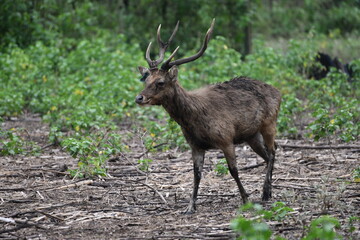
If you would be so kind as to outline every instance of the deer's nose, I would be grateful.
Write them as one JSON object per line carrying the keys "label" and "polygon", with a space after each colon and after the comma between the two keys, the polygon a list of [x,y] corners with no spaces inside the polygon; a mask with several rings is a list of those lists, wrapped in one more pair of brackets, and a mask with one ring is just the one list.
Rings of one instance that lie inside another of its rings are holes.
{"label": "deer's nose", "polygon": [[135,102],[139,104],[143,102],[144,97],[141,95],[137,95],[135,101]]}

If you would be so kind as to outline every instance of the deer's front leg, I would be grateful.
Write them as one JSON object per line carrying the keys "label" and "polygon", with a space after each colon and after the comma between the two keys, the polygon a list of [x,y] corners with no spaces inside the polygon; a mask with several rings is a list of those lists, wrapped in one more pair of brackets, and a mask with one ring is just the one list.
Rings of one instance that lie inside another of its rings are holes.
{"label": "deer's front leg", "polygon": [[193,148],[192,151],[193,166],[194,176],[194,181],[193,190],[190,201],[188,206],[184,212],[186,214],[191,214],[195,212],[196,208],[196,203],[199,185],[200,183],[204,160],[205,151],[200,149]]}

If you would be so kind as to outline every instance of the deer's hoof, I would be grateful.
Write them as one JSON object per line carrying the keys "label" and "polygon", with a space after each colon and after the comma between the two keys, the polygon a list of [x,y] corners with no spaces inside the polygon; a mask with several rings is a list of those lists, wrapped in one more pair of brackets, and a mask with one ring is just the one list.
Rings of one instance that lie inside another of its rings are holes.
{"label": "deer's hoof", "polygon": [[182,213],[187,215],[195,213],[196,209],[196,207],[192,205],[190,205],[185,209],[186,210],[182,212]]}
{"label": "deer's hoof", "polygon": [[264,192],[262,197],[262,201],[269,201],[270,200],[272,196],[271,197],[271,192]]}

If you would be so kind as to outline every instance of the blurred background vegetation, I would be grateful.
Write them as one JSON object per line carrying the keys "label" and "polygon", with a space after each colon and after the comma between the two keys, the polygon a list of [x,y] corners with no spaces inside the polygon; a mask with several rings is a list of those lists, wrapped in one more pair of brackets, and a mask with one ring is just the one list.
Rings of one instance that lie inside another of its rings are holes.
{"label": "blurred background vegetation", "polygon": [[[142,48],[146,48],[148,41],[153,38],[157,27],[161,22],[163,34],[169,34],[179,19],[181,23],[181,31],[178,32],[174,45],[181,45],[181,49],[188,50],[194,48],[213,18],[217,19],[216,24],[215,35],[225,36],[231,47],[242,53],[250,52],[246,47],[247,38],[264,40],[300,38],[311,31],[322,34],[340,37],[359,34],[360,28],[360,0],[354,0],[259,0],[250,1],[242,0],[143,0],[18,0],[1,0],[0,5],[0,31],[1,37],[0,41],[2,48],[10,43],[14,43],[21,47],[26,47],[38,41],[49,43],[55,39],[66,38],[80,39],[85,38],[93,38],[100,35],[105,30],[115,34],[124,34],[127,38],[127,42],[140,43]],[[346,58],[357,57],[347,52]]]}
{"label": "blurred background vegetation", "polygon": [[[78,167],[86,172],[93,171],[85,168],[91,163],[99,174],[104,172],[102,167],[108,156],[128,148],[123,135],[102,135],[111,129],[115,133],[123,121],[132,122],[144,141],[144,146],[150,150],[159,145],[164,146],[155,150],[176,146],[187,147],[180,130],[161,108],[141,108],[135,105],[134,99],[144,86],[138,81],[140,77],[136,69],[137,65],[146,65],[144,54],[149,41],[155,41],[157,25],[162,24],[162,39],[168,38],[178,20],[181,26],[170,49],[181,46],[177,56],[191,55],[197,50],[212,19],[216,18],[214,33],[205,55],[197,61],[180,67],[180,82],[188,90],[207,84],[225,81],[236,76],[244,75],[264,81],[277,87],[284,96],[278,123],[279,137],[346,142],[358,140],[360,133],[359,119],[360,69],[360,0],[354,0],[203,0],[13,0],[0,0],[0,120],[15,117],[25,113],[39,114],[50,126],[49,141],[55,144],[62,144],[81,163]],[[352,74],[351,78],[340,68],[330,68],[324,79],[314,79],[311,75],[314,68],[325,70],[316,59],[320,51],[351,66]],[[17,133],[5,129],[0,132],[0,154],[23,153],[22,148],[30,145],[24,143]]]}

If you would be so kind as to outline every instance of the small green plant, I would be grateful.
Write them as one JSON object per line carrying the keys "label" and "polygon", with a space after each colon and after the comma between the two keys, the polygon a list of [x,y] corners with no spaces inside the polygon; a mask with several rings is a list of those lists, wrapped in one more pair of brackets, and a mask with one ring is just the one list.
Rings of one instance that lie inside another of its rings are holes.
{"label": "small green plant", "polygon": [[338,220],[335,218],[328,216],[322,216],[318,218],[312,221],[311,221],[307,235],[301,240],[317,240],[321,239],[332,240],[342,239],[342,237],[337,233],[335,231],[336,228],[340,228],[340,224]]}
{"label": "small green plant", "polygon": [[145,172],[149,171],[149,167],[153,160],[151,159],[143,158],[145,159],[139,159],[138,162],[139,166],[138,167],[140,170]]}
{"label": "small green plant", "polygon": [[[354,216],[350,217],[349,216],[348,222],[349,220],[348,225],[349,231],[351,235],[351,237],[354,237],[352,236],[356,229],[355,225],[353,224],[356,222],[360,222],[360,217]],[[350,238],[352,239],[354,238]]]}
{"label": "small green plant", "polygon": [[360,182],[360,167],[357,167],[357,168],[353,170],[353,176],[352,176],[354,181],[356,182]]}
{"label": "small green plant", "polygon": [[62,141],[61,144],[70,154],[74,158],[78,159],[78,169],[69,170],[73,177],[89,177],[98,175],[101,176],[106,176],[107,172],[105,165],[107,160],[112,155],[119,153],[122,149],[121,139],[120,135],[114,133],[109,135],[101,133],[98,133],[98,135],[94,134],[90,136],[80,136],[77,138],[68,138]]}
{"label": "small green plant", "polygon": [[221,176],[227,175],[229,171],[226,159],[224,158],[220,159],[215,165],[215,169],[214,170],[216,174],[216,175]]}
{"label": "small green plant", "polygon": [[[242,206],[239,210],[240,214],[236,219],[232,220],[230,226],[238,235],[237,240],[265,240],[272,239],[272,231],[271,230],[265,220],[277,221],[282,222],[290,212],[294,211],[292,208],[288,207],[282,202],[275,202],[270,210],[264,210],[261,205],[258,204],[248,203]],[[337,240],[342,238],[339,234],[335,232],[335,229],[340,228],[340,224],[337,219],[329,216],[321,216],[311,222],[306,236],[301,240],[320,240],[324,239],[329,240]],[[359,221],[359,217],[353,217],[349,219],[349,227],[350,233],[355,232],[354,222]],[[275,235],[273,238],[279,240],[284,238]]]}
{"label": "small green plant", "polygon": [[286,204],[282,202],[276,202],[272,204],[272,209],[271,207],[270,211],[264,211],[264,218],[267,219],[277,221],[282,221],[287,217],[289,213],[294,211],[295,210],[291,208],[287,206],[286,205]]}
{"label": "small green plant", "polygon": [[51,127],[49,134],[49,140],[52,144],[57,145],[59,145],[62,140],[63,134],[59,129],[58,127]]}
{"label": "small green plant", "polygon": [[[265,222],[261,214],[263,210],[259,204],[248,203],[242,206],[241,206],[239,211],[240,215],[236,219],[232,220],[230,225],[233,230],[240,235],[236,238],[239,240],[267,240],[271,238],[272,232],[269,227]],[[242,214],[249,211],[252,216],[251,218],[246,217]]]}
{"label": "small green plant", "polygon": [[[235,219],[231,223],[231,228],[239,234],[238,240],[266,240],[271,238],[272,232],[265,220],[278,221],[283,221],[287,217],[290,212],[294,211],[292,208],[288,207],[282,202],[275,202],[272,206],[270,210],[264,210],[261,205],[258,204],[248,203],[240,207],[240,215]],[[279,240],[284,239],[276,235],[275,239]],[[247,217],[243,216],[247,212]]]}
{"label": "small green plant", "polygon": [[40,150],[39,146],[38,146],[32,141],[27,141],[23,139],[23,138],[19,136],[18,130],[13,128],[14,129],[6,130],[0,130],[0,156],[12,155],[23,154],[30,154],[32,155],[37,154]]}
{"label": "small green plant", "polygon": [[25,149],[24,148],[24,141],[11,130],[7,131],[3,131],[1,132],[0,149],[0,155],[4,156],[7,155],[14,155],[24,153]]}

